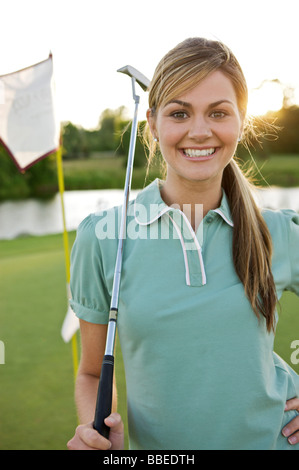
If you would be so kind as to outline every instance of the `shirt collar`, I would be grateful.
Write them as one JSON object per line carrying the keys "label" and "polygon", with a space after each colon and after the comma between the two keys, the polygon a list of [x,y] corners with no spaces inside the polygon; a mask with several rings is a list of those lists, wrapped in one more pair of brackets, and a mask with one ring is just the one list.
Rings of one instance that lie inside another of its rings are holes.
{"label": "shirt collar", "polygon": [[219,208],[212,210],[213,211],[211,212],[218,213],[227,224],[233,227],[233,221],[231,213],[229,204],[228,199],[224,190],[223,188],[222,191],[222,199]]}
{"label": "shirt collar", "polygon": [[141,225],[148,225],[152,223],[163,215],[171,210],[171,207],[166,205],[161,197],[160,190],[160,185],[163,183],[157,178],[143,190],[138,194],[134,202],[134,212],[135,220]]}
{"label": "shirt collar", "polygon": [[[134,214],[136,222],[142,225],[149,225],[158,219],[166,213],[175,209],[175,206],[167,206],[163,200],[160,193],[160,186],[164,183],[159,179],[157,178],[143,190],[138,194],[134,202]],[[228,225],[233,226],[233,223],[230,209],[227,197],[223,189],[223,193],[220,207],[211,211],[218,214]]]}

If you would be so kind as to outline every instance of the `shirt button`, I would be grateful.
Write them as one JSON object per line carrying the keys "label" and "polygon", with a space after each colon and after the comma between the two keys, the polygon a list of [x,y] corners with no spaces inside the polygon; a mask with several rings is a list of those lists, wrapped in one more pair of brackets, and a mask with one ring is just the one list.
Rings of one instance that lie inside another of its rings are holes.
{"label": "shirt button", "polygon": [[206,223],[210,224],[212,222],[213,218],[212,216],[207,216],[206,219]]}

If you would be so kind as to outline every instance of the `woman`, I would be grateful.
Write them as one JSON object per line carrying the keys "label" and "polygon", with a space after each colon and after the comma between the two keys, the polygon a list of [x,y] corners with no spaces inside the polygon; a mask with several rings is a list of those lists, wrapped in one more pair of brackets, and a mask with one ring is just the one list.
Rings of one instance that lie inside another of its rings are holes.
{"label": "woman", "polygon": [[[130,449],[284,449],[299,450],[299,376],[272,351],[276,321],[275,306],[284,290],[291,290],[299,296],[299,216],[293,211],[260,211],[255,204],[249,184],[233,159],[238,143],[246,134],[247,87],[241,68],[231,51],[220,42],[194,38],[185,41],[166,54],[157,67],[149,89],[149,108],[147,118],[151,135],[150,155],[158,145],[167,169],[165,181],[156,180],[141,192],[128,208],[128,234],[125,245],[118,319],[118,329],[126,372]],[[123,444],[123,424],[120,416],[114,412],[105,422],[111,429],[108,441],[94,431],[92,426],[100,365],[103,357],[117,243],[111,232],[116,233],[119,207],[104,213],[87,217],[80,225],[72,254],[72,306],[81,321],[82,355],[76,388],[76,400],[81,424],[67,447],[71,449],[119,449]]]}

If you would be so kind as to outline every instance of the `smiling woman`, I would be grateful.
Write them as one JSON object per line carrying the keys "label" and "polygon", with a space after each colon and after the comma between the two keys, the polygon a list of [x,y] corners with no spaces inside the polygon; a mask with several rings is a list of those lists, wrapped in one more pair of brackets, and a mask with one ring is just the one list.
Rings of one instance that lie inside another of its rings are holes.
{"label": "smiling woman", "polygon": [[[159,149],[167,167],[166,179],[155,181],[141,191],[128,208],[130,230],[125,241],[118,319],[118,330],[126,374],[130,449],[148,449],[299,450],[299,377],[273,350],[276,321],[276,304],[285,289],[299,294],[299,216],[293,211],[263,211],[256,205],[251,186],[235,161],[234,154],[246,123],[247,85],[238,61],[224,44],[202,38],[191,38],[181,43],[164,56],[157,67],[150,85],[148,119],[151,156]],[[76,387],[77,405],[82,422],[69,444],[70,449],[120,449],[123,431],[121,416],[114,413],[104,421],[110,428],[109,441],[92,429],[93,407],[100,370],[99,357],[103,357],[105,346],[103,339],[109,314],[117,240],[102,237],[99,229],[107,213],[91,214],[80,225],[72,253],[72,307],[81,320],[82,356]],[[108,212],[117,225],[119,207]]]}

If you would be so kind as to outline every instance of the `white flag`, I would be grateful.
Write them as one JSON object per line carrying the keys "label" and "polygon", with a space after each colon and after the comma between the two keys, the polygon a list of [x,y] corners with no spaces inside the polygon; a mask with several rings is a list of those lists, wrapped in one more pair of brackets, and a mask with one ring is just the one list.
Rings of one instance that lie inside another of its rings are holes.
{"label": "white flag", "polygon": [[[61,335],[63,339],[66,343],[70,341],[73,336],[77,331],[79,328],[79,320],[78,318],[73,311],[70,305],[69,304],[68,308],[61,330]],[[67,282],[67,298],[70,299],[71,297],[70,285]]]}
{"label": "white flag", "polygon": [[75,314],[70,306],[69,305],[61,330],[61,335],[63,339],[66,343],[70,341],[73,336],[77,331],[79,328],[79,320],[77,316]]}
{"label": "white flag", "polygon": [[19,170],[25,170],[38,161],[58,149],[60,136],[60,127],[56,115],[54,100],[53,67],[52,54],[48,59],[32,66],[10,74],[0,76],[0,139],[12,157]]}

